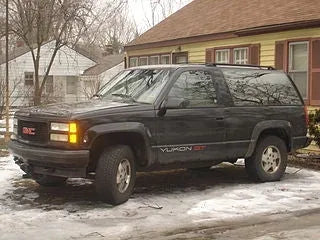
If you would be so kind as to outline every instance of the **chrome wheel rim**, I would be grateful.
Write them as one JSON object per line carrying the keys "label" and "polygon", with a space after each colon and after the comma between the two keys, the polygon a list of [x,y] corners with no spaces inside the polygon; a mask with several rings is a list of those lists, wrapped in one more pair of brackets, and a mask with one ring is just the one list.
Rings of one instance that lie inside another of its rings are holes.
{"label": "chrome wheel rim", "polygon": [[277,147],[273,146],[269,146],[263,151],[262,158],[262,162],[261,160],[262,167],[265,172],[269,174],[274,174],[279,169],[281,162],[281,156],[280,151]]}
{"label": "chrome wheel rim", "polygon": [[118,167],[116,181],[118,190],[120,193],[124,193],[128,188],[130,183],[131,177],[131,168],[129,160],[125,159],[123,159],[120,163]]}

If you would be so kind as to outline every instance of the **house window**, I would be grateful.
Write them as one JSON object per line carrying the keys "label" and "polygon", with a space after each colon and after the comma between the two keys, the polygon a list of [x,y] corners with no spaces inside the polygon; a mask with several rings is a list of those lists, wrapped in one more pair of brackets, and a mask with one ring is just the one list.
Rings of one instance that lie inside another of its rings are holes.
{"label": "house window", "polygon": [[230,53],[229,55],[230,51],[229,49],[225,49],[221,50],[216,50],[215,55],[216,63],[227,64],[229,63],[230,59]]}
{"label": "house window", "polygon": [[67,94],[71,94],[76,95],[77,93],[77,88],[78,80],[76,76],[67,76],[66,81],[66,88]]}
{"label": "house window", "polygon": [[149,59],[149,65],[158,65],[159,63],[159,56],[150,56]]}
{"label": "house window", "polygon": [[183,52],[179,53],[174,53],[173,56],[173,63],[176,64],[187,64],[188,62],[188,52]]}
{"label": "house window", "polygon": [[33,86],[34,84],[34,73],[32,72],[25,72],[25,77],[24,82],[25,80],[25,86]]}
{"label": "house window", "polygon": [[289,44],[289,66],[288,70],[289,74],[292,78],[303,97],[305,99],[307,99],[308,79],[308,68],[309,62],[308,64],[309,49],[308,42],[294,42]]}
{"label": "house window", "polygon": [[[232,46],[220,48],[221,47],[213,49],[207,49],[206,52],[206,62],[211,63],[209,62],[214,62],[219,64],[250,64],[259,65],[260,59],[260,45],[258,44],[251,44],[253,45],[237,46]],[[250,52],[250,59],[249,56],[249,50]]]}
{"label": "house window", "polygon": [[161,64],[170,64],[170,55],[162,55],[161,58]]}
{"label": "house window", "polygon": [[130,67],[134,67],[138,66],[138,58],[136,57],[131,57],[130,60],[129,65]]}
{"label": "house window", "polygon": [[248,48],[235,48],[233,51],[234,59],[233,63],[236,64],[248,64]]}
{"label": "house window", "polygon": [[129,63],[129,67],[141,66],[146,65],[151,65],[166,64],[170,64],[171,62],[171,55],[169,54],[154,54],[156,55],[148,56],[142,56],[130,57]]}
{"label": "house window", "polygon": [[54,92],[53,87],[53,76],[47,76],[46,82],[45,85],[45,90],[47,94],[52,94]]}
{"label": "house window", "polygon": [[148,64],[148,57],[139,57],[139,66],[149,65]]}

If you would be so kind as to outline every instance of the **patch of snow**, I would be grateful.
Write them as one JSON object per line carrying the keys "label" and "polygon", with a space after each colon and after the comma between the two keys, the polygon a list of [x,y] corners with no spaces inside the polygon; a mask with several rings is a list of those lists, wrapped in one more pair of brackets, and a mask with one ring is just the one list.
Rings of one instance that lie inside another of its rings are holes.
{"label": "patch of snow", "polygon": [[320,235],[320,228],[318,227],[310,227],[306,229],[291,230],[289,231],[283,231],[272,233],[266,234],[265,236],[256,238],[252,240],[280,240],[278,239],[285,240],[300,240],[304,239],[306,240],[319,239]]}
{"label": "patch of snow", "polygon": [[[2,132],[6,131],[5,124],[6,124],[6,120],[5,119],[1,119],[0,122],[0,132]],[[9,131],[12,132],[13,130],[13,118],[9,118]]]}
{"label": "patch of snow", "polygon": [[[197,225],[208,222],[216,222],[259,214],[271,214],[281,212],[315,208],[319,207],[320,191],[320,172],[305,170],[298,171],[294,168],[288,168],[287,173],[283,180],[279,182],[258,184],[244,181],[240,179],[230,183],[226,182],[219,184],[208,184],[205,189],[201,190],[191,187],[179,187],[172,191],[162,192],[150,190],[144,193],[135,193],[127,203],[115,207],[96,201],[83,200],[86,196],[88,190],[94,189],[90,180],[74,179],[69,181],[64,194],[72,194],[73,189],[82,189],[76,200],[72,199],[61,204],[55,203],[64,196],[55,197],[55,189],[51,193],[44,190],[31,180],[21,180],[22,173],[13,162],[12,157],[0,158],[0,223],[1,229],[0,239],[85,239],[97,239],[101,238],[114,239],[119,239],[135,237],[151,232],[155,233],[190,225]],[[214,168],[213,174],[221,169]]]}
{"label": "patch of snow", "polygon": [[22,172],[18,166],[14,163],[12,155],[8,157],[4,157],[0,158],[0,199],[4,197],[3,195],[7,192],[9,191],[9,189],[13,188],[12,184],[14,179],[19,178],[22,174]]}

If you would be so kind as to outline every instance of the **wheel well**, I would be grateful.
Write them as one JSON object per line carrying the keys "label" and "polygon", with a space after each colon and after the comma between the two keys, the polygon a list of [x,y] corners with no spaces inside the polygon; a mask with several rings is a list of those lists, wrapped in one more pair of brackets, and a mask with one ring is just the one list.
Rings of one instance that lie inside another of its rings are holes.
{"label": "wheel well", "polygon": [[258,141],[263,138],[267,136],[276,136],[282,139],[285,143],[287,147],[288,152],[290,152],[291,148],[291,143],[290,138],[287,133],[283,128],[270,128],[272,129],[268,129],[264,130],[260,133]]}
{"label": "wheel well", "polygon": [[99,136],[94,142],[90,150],[90,158],[89,171],[94,171],[96,167],[99,158],[101,154],[108,146],[117,145],[121,144],[122,145],[126,145],[130,146],[135,156],[135,160],[138,167],[142,167],[146,165],[148,160],[145,140],[141,134],[132,132],[126,133],[110,133]]}

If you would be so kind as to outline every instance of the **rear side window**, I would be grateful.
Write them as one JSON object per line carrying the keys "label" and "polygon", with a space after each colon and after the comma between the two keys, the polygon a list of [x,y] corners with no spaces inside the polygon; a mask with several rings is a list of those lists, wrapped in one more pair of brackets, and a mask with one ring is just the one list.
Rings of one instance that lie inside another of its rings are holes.
{"label": "rear side window", "polygon": [[235,105],[238,106],[263,105],[302,105],[302,102],[297,92],[288,77],[284,73],[273,71],[259,70],[245,69],[241,69],[221,68],[224,75]]}

